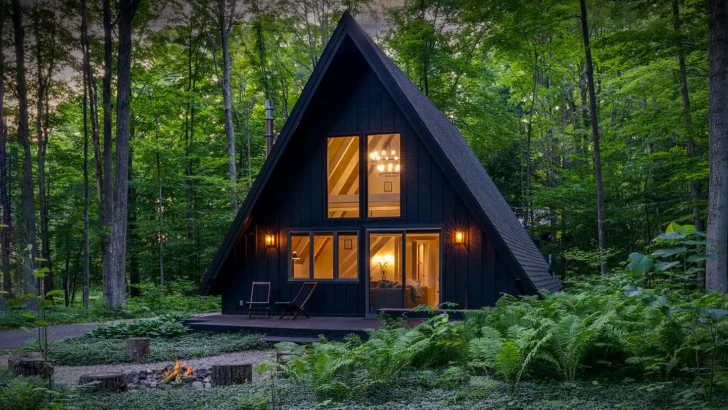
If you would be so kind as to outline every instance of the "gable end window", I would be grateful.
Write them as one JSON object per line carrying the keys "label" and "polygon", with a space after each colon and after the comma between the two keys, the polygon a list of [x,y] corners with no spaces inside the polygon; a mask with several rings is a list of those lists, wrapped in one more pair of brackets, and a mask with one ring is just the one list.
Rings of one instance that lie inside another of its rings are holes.
{"label": "gable end window", "polygon": [[327,218],[358,218],[360,214],[360,185],[359,181],[360,171],[360,159],[359,136],[344,136],[340,137],[330,137],[327,141]]}
{"label": "gable end window", "polygon": [[347,281],[358,280],[358,234],[354,232],[335,232],[331,233],[307,232],[290,233],[289,261],[290,259],[289,279],[294,280],[338,280]]}
{"label": "gable end window", "polygon": [[368,147],[366,176],[367,180],[367,216],[371,218],[384,217],[401,217],[401,148],[400,133],[392,134],[376,134],[367,136],[367,147]]}

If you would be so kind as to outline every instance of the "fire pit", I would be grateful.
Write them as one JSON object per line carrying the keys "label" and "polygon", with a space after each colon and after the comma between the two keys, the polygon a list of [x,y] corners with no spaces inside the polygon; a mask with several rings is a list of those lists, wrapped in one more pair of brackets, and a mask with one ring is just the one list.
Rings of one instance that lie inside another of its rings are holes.
{"label": "fire pit", "polygon": [[172,369],[167,369],[162,373],[155,376],[159,383],[162,384],[173,383],[177,385],[185,383],[191,383],[197,380],[192,368],[188,366],[185,361],[180,367],[179,359],[177,358]]}
{"label": "fire pit", "polygon": [[211,378],[210,369],[197,369],[193,370],[185,361],[181,365],[178,358],[173,365],[169,365],[162,369],[150,369],[127,373],[126,380],[128,384],[128,388],[135,389],[142,389],[155,388],[159,389],[178,388],[196,388],[198,389],[211,387]]}

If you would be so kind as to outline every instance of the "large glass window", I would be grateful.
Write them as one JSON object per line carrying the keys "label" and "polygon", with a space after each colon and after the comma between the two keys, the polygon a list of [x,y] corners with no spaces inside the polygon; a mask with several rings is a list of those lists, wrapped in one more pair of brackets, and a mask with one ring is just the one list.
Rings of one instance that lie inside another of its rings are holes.
{"label": "large glass window", "polygon": [[369,217],[399,217],[401,213],[401,155],[400,134],[377,134],[368,136],[368,141],[367,187],[368,191],[367,206]]}
{"label": "large glass window", "polygon": [[410,308],[420,305],[438,306],[439,302],[440,244],[440,233],[429,233],[407,232],[406,237],[406,282],[405,307]]}
{"label": "large glass window", "polygon": [[338,277],[344,279],[356,279],[358,276],[358,239],[356,234],[338,234]]}
{"label": "large glass window", "polygon": [[346,280],[358,280],[358,235],[352,232],[332,233],[308,233],[291,233],[289,256],[291,261],[290,268],[290,278],[308,280],[314,279],[329,280],[339,279]]}
{"label": "large glass window", "polygon": [[314,246],[313,250],[314,256],[314,278],[319,279],[334,279],[334,248],[333,235],[327,234],[314,234]]}
{"label": "large glass window", "polygon": [[370,314],[376,313],[378,309],[391,308],[413,308],[420,305],[428,305],[436,308],[440,302],[440,234],[436,232],[426,232],[411,231],[394,233],[369,233],[369,305],[368,310]]}
{"label": "large glass window", "polygon": [[359,218],[359,197],[360,153],[358,136],[347,136],[345,137],[334,137],[328,138],[327,151],[327,188],[328,218]]}
{"label": "large glass window", "polygon": [[291,269],[291,277],[295,279],[308,279],[310,276],[310,261],[309,257],[310,253],[310,237],[308,233],[304,234],[292,234],[290,243]]}

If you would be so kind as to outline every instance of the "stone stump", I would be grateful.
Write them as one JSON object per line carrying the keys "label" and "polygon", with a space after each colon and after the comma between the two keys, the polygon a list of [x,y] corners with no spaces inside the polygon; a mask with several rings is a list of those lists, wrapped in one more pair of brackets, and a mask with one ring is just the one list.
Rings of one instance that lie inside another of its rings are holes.
{"label": "stone stump", "polygon": [[26,376],[38,376],[42,378],[48,378],[53,374],[54,369],[50,364],[46,362],[41,353],[34,352],[11,356],[8,360],[8,366],[11,372],[16,375]]}
{"label": "stone stump", "polygon": [[236,364],[232,365],[213,365],[211,369],[211,380],[213,385],[217,386],[224,385],[248,383],[252,383],[252,364]]}
{"label": "stone stump", "polygon": [[134,337],[126,339],[126,351],[127,355],[131,358],[133,362],[140,362],[142,358],[147,356],[149,354],[150,346],[150,339],[142,337]]}
{"label": "stone stump", "polygon": [[127,385],[124,373],[118,372],[113,372],[111,373],[95,373],[82,375],[79,379],[79,385],[89,384],[87,383],[98,382],[90,388],[94,391],[104,391],[108,392],[117,391],[126,391]]}
{"label": "stone stump", "polygon": [[281,364],[283,364],[287,361],[285,357],[291,355],[291,351],[276,351],[276,363]]}

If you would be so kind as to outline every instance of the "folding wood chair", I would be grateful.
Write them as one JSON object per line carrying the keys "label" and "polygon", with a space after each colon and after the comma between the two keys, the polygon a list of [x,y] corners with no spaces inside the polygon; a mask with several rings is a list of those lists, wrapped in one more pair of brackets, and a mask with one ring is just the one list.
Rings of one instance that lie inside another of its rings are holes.
{"label": "folding wood chair", "polygon": [[[253,282],[251,289],[251,295],[250,299],[248,303],[249,319],[251,319],[253,311],[264,311],[266,316],[265,318],[268,319],[270,318],[270,294],[271,282]],[[267,287],[266,297],[264,301],[254,301],[255,296],[255,292],[256,286],[263,287]]]}
{"label": "folding wood chair", "polygon": [[[290,301],[284,302],[276,302],[276,305],[280,305],[284,307],[284,312],[280,315],[279,320],[283,318],[287,314],[291,314],[293,317],[289,320],[294,320],[298,315],[299,313],[303,313],[305,317],[310,319],[310,317],[304,309],[306,304],[310,298],[317,286],[319,282],[304,282],[296,296]],[[300,305],[299,304],[299,298],[302,294],[307,286],[311,286],[310,289]]]}

